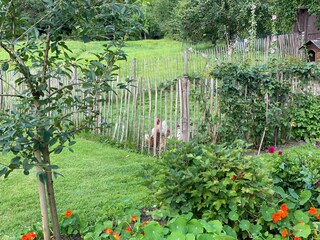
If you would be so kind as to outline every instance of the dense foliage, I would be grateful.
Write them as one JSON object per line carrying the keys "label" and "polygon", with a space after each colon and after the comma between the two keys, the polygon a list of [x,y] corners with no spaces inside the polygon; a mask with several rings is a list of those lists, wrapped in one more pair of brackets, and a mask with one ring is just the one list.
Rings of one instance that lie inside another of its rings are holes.
{"label": "dense foliage", "polygon": [[[231,142],[235,139],[242,139],[258,147],[262,138],[267,146],[284,142],[291,138],[291,133],[297,139],[312,137],[316,137],[319,130],[319,125],[317,121],[319,109],[316,96],[308,98],[303,102],[301,98],[301,93],[308,92],[308,84],[318,83],[320,78],[320,67],[312,63],[309,64],[285,62],[280,64],[266,66],[266,65],[250,67],[245,65],[223,64],[215,68],[212,72],[212,76],[221,80],[221,89],[219,95],[220,101],[221,117],[219,129],[219,140],[222,142]],[[296,89],[291,88],[293,79],[299,82]]]}

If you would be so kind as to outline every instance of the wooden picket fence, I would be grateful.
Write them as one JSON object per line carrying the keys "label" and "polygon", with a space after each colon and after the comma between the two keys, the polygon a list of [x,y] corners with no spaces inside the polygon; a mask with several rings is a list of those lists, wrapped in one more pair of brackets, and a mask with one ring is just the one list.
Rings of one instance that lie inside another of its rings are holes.
{"label": "wooden picket fence", "polygon": [[[186,141],[201,137],[198,133],[205,124],[208,116],[217,116],[219,112],[219,84],[217,80],[209,78],[204,73],[219,62],[229,60],[237,62],[246,55],[250,54],[251,59],[256,63],[263,61],[267,62],[270,56],[272,37],[258,39],[255,44],[255,51],[249,53],[246,44],[234,46],[231,53],[226,47],[213,48],[206,51],[195,51],[191,49],[184,54],[170,58],[166,57],[156,59],[139,61],[135,59],[131,62],[122,66],[116,79],[110,84],[116,93],[108,92],[98,97],[104,100],[98,102],[96,107],[101,113],[93,124],[95,128],[95,133],[106,135],[109,139],[121,144],[129,146],[149,154],[158,155],[166,149],[166,142],[170,137]],[[0,72],[0,110],[14,109],[15,99],[10,98],[10,94],[15,94],[23,90],[23,85],[17,86],[14,80],[21,76],[12,72]],[[271,56],[279,58],[295,57],[302,58],[303,54],[299,50],[301,37],[296,34],[277,36],[277,54]],[[116,89],[117,84],[127,78],[131,79],[132,83],[128,91]],[[212,134],[211,139],[216,140],[218,123],[211,125],[211,129],[207,129],[208,134]],[[83,115],[75,113],[72,117],[76,124],[82,121]],[[65,79],[66,82],[77,82],[77,70],[74,68],[72,79]],[[318,93],[319,89],[315,87],[312,91]]]}

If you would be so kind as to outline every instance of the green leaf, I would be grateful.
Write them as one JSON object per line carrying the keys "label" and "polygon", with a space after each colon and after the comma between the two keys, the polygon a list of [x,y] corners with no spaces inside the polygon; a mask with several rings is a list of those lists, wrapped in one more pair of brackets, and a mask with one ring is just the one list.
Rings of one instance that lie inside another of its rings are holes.
{"label": "green leaf", "polygon": [[169,227],[171,232],[178,231],[184,234],[186,234],[187,230],[187,221],[185,217],[180,216],[176,218],[173,222],[169,224]]}
{"label": "green leaf", "polygon": [[183,232],[178,231],[174,231],[168,236],[168,240],[186,240],[185,234],[181,233]]}
{"label": "green leaf", "polygon": [[156,222],[150,222],[144,229],[145,235],[145,239],[150,240],[158,239],[162,239],[163,234],[163,230],[161,226]]}
{"label": "green leaf", "polygon": [[238,212],[232,211],[230,213],[229,211],[228,218],[233,221],[237,221],[239,219],[239,215],[236,213]]}
{"label": "green leaf", "polygon": [[194,234],[190,233],[189,232],[186,236],[186,240],[195,240],[196,239]]}
{"label": "green leaf", "polygon": [[297,222],[301,222],[308,223],[309,222],[309,218],[308,214],[305,213],[301,210],[297,210],[294,212],[294,216],[297,221]]}
{"label": "green leaf", "polygon": [[304,223],[300,223],[302,224],[296,224],[298,225],[294,226],[293,231],[294,231],[294,235],[299,237],[308,238],[308,237],[311,233],[311,229],[310,226]]}
{"label": "green leaf", "polygon": [[187,232],[189,233],[193,233],[195,235],[199,235],[197,234],[203,233],[203,227],[200,221],[196,219],[192,219],[191,221],[187,223]]}
{"label": "green leaf", "polygon": [[317,201],[319,205],[320,203],[320,194],[317,198]]}
{"label": "green leaf", "polygon": [[9,69],[9,65],[8,62],[4,62],[2,65],[1,69],[3,70],[1,71],[7,71]]}
{"label": "green leaf", "polygon": [[217,233],[215,234],[221,233],[221,232],[223,228],[222,223],[218,220],[214,220],[207,222],[205,220],[201,220],[201,223],[202,225],[208,233]]}
{"label": "green leaf", "polygon": [[248,231],[249,230],[251,225],[249,221],[247,220],[241,220],[239,226],[243,231]]}
{"label": "green leaf", "polygon": [[265,205],[263,205],[262,208],[262,218],[266,221],[270,221],[272,220],[272,216],[275,211],[275,209],[270,207],[268,207]]}
{"label": "green leaf", "polygon": [[4,175],[7,173],[8,169],[9,168],[5,167],[1,169],[0,172],[0,178],[3,174]]}
{"label": "green leaf", "polygon": [[303,190],[300,195],[300,200],[299,204],[302,205],[303,205],[310,199],[312,195],[310,190]]}
{"label": "green leaf", "polygon": [[213,236],[210,234],[202,234],[200,235],[199,235],[197,239],[200,240],[213,240]]}
{"label": "green leaf", "polygon": [[236,240],[236,238],[229,236],[223,235],[219,235],[221,236],[213,236],[213,238],[211,239],[216,240]]}
{"label": "green leaf", "polygon": [[226,224],[223,228],[224,232],[228,235],[235,238],[236,240],[237,236],[237,235],[234,229],[231,227],[227,225]]}

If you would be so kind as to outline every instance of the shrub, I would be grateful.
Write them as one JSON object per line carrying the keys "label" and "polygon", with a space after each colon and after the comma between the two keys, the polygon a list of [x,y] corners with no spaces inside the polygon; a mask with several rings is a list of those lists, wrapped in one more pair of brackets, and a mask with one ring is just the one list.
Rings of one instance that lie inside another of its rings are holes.
{"label": "shrub", "polygon": [[261,162],[253,160],[250,156],[245,156],[245,146],[243,142],[238,141],[229,146],[224,145],[208,146],[200,145],[193,143],[180,143],[175,147],[170,145],[168,151],[163,154],[163,158],[159,160],[159,164],[156,168],[157,176],[153,183],[155,193],[162,205],[170,207],[180,213],[192,212],[196,218],[211,219],[219,220],[226,223],[237,231],[240,228],[239,223],[241,219],[254,221],[259,217],[260,207],[264,201],[272,198],[271,182],[267,177],[267,173],[262,170]]}
{"label": "shrub", "polygon": [[290,105],[290,114],[289,112],[291,122],[292,130],[292,134],[294,138],[298,140],[303,139],[316,138],[320,137],[320,98],[312,95],[306,95],[302,94],[296,96],[294,101]]}

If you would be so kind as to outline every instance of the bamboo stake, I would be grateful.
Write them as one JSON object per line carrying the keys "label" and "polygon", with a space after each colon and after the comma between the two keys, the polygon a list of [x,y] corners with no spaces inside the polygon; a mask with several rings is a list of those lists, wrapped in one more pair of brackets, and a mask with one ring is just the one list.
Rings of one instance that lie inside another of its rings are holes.
{"label": "bamboo stake", "polygon": [[[157,118],[157,112],[158,98],[157,87],[157,83],[156,81],[154,82],[155,86],[155,105],[154,110],[155,108],[154,113],[154,120]],[[158,141],[156,132],[155,131],[153,152],[154,156],[158,155],[157,154],[157,141]],[[155,130],[156,128],[156,121],[154,121],[154,126]]]}
{"label": "bamboo stake", "polygon": [[148,79],[148,88],[149,102],[149,106],[148,123],[148,131],[149,139],[148,150],[148,154],[150,155],[151,139],[151,124],[152,108],[152,98],[151,85],[149,77]]}

